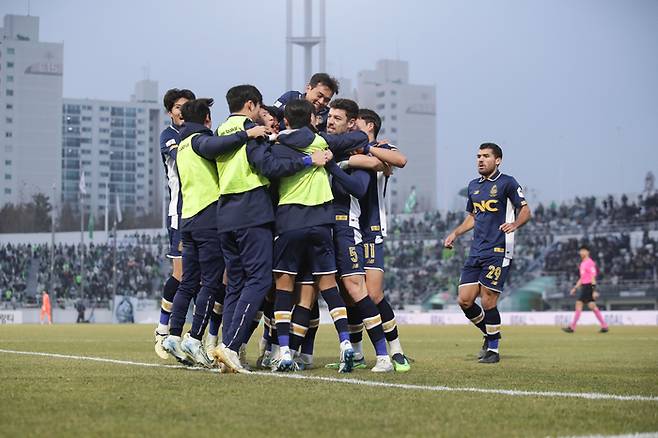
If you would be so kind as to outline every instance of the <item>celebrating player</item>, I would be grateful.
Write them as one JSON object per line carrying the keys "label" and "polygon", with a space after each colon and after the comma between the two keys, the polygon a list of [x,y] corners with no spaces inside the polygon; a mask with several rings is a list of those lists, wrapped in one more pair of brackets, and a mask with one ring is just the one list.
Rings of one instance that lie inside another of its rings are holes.
{"label": "celebrating player", "polygon": [[180,141],[179,134],[183,121],[181,108],[187,101],[195,99],[194,93],[187,89],[179,89],[175,88],[167,91],[163,99],[165,108],[171,120],[171,124],[163,130],[160,136],[160,149],[166,175],[170,198],[167,219],[167,227],[170,245],[167,257],[172,259],[172,273],[165,283],[163,290],[159,323],[155,331],[155,350],[157,355],[165,360],[168,356],[167,352],[162,348],[162,341],[169,335],[169,321],[172,309],[174,297],[182,277],[182,245],[179,228],[179,220],[182,209],[182,201],[179,178],[176,163],[176,156],[178,145]]}

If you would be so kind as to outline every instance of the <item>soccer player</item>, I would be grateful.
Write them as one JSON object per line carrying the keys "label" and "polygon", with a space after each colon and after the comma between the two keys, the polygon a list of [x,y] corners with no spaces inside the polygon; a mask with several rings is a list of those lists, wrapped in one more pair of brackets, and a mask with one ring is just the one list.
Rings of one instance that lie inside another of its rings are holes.
{"label": "soccer player", "polygon": [[[289,91],[285,93],[275,102],[273,106],[283,113],[285,106],[291,101],[300,99],[304,99],[313,105],[315,112],[315,119],[313,125],[321,132],[326,130],[329,110],[328,105],[334,95],[338,93],[339,89],[339,85],[337,80],[326,73],[315,73],[310,79],[306,86],[305,93],[298,91]],[[281,119],[280,130],[285,129],[285,125]]]}
{"label": "soccer player", "polygon": [[592,310],[600,324],[600,333],[606,333],[610,330],[595,302],[599,295],[596,289],[596,278],[598,270],[595,262],[591,259],[589,248],[584,245],[579,248],[579,254],[581,261],[579,268],[580,277],[575,286],[571,289],[570,293],[573,297],[580,288],[575,307],[575,311],[573,319],[570,325],[561,329],[568,333],[574,333],[578,321],[582,312],[583,306],[586,303],[589,309]]}
{"label": "soccer player", "polygon": [[[387,352],[385,336],[379,311],[368,292],[365,280],[363,235],[360,224],[362,213],[359,200],[366,194],[370,180],[370,174],[365,170],[358,169],[348,170],[349,178],[341,178],[342,169],[331,171],[333,176],[332,185],[335,217],[334,240],[338,273],[343,292],[348,295],[353,305],[347,308],[351,342],[356,328],[360,334],[364,325],[374,346],[377,358],[373,372],[386,372],[393,371],[393,366]],[[355,129],[359,112],[357,103],[348,99],[337,99],[331,103],[327,133],[332,134],[341,134]],[[361,342],[357,339],[358,343],[355,347],[355,363],[365,365]],[[354,188],[350,189],[350,182]],[[371,148],[367,145],[366,150]]]}
{"label": "soccer player", "polygon": [[[503,156],[501,148],[493,143],[483,143],[479,148],[477,159],[478,172],[481,176],[471,181],[468,186],[467,216],[461,224],[444,239],[445,248],[452,248],[456,238],[472,229],[474,233],[472,245],[461,274],[458,292],[458,302],[467,318],[485,334],[486,352],[481,352],[480,363],[496,363],[500,361],[499,346],[501,318],[497,306],[498,297],[503,290],[505,281],[512,262],[514,246],[514,232],[530,219],[531,214],[520,185],[512,176],[502,174],[499,169]],[[475,301],[478,296],[481,300],[483,309]]]}
{"label": "soccer player", "polygon": [[213,351],[213,356],[234,372],[247,372],[240,362],[239,351],[248,340],[252,330],[252,324],[272,283],[272,224],[274,220],[274,212],[268,188],[269,182],[268,178],[289,175],[312,165],[323,165],[327,162],[323,153],[286,160],[277,160],[272,154],[269,145],[264,141],[248,141],[246,131],[256,126],[254,122],[259,120],[262,96],[259,90],[251,85],[239,85],[228,90],[226,98],[231,114],[217,130],[219,136],[234,134],[243,136],[242,144],[238,148],[216,155],[216,163],[219,176],[219,199],[217,211],[217,221],[221,246],[227,266],[228,285],[224,305],[224,328],[222,332],[222,344]]}
{"label": "soccer player", "polygon": [[[276,238],[274,248],[274,268],[276,287],[274,314],[279,346],[279,357],[273,361],[279,371],[292,371],[297,369],[290,346],[290,330],[295,278],[305,266],[316,279],[321,294],[325,300],[339,336],[340,346],[340,363],[339,372],[351,372],[353,364],[353,351],[349,337],[345,304],[339,293],[335,279],[336,265],[333,248],[332,227],[334,220],[331,186],[325,169],[308,169],[281,179],[279,187],[279,200],[276,215]],[[338,152],[367,145],[367,137],[361,133],[349,136],[319,136],[310,127],[313,107],[308,101],[296,100],[287,105],[284,112],[285,125],[289,129],[278,136],[279,143],[290,147],[291,153],[298,151],[307,154],[320,151],[329,151],[330,146]],[[293,333],[297,323],[293,322]]]}
{"label": "soccer player", "polygon": [[[369,170],[370,178],[367,193],[360,201],[361,214],[360,221],[360,227],[363,233],[364,263],[366,275],[366,287],[370,296],[378,308],[395,371],[400,372],[406,372],[410,370],[410,364],[404,353],[400,341],[394,311],[384,295],[384,239],[387,234],[387,221],[385,197],[388,175],[384,171]],[[355,125],[369,136],[369,143],[367,152],[377,158],[390,167],[403,168],[407,162],[407,158],[394,145],[378,142],[377,137],[382,125],[381,119],[377,113],[369,109],[360,109]],[[359,340],[360,330],[354,330],[355,340]],[[354,324],[358,328],[360,323],[359,319],[354,319]],[[354,348],[359,351],[361,343],[357,342]]]}
{"label": "soccer player", "polygon": [[[213,363],[202,346],[202,339],[206,326],[214,311],[216,300],[222,301],[219,297],[223,274],[225,268],[217,231],[217,205],[219,194],[218,175],[214,157],[221,152],[235,148],[243,142],[243,135],[235,134],[218,137],[214,136],[211,130],[211,117],[210,108],[213,103],[213,99],[197,99],[186,102],[181,109],[185,122],[180,132],[181,140],[176,159],[180,180],[183,203],[180,228],[183,242],[183,276],[177,292],[174,298],[170,334],[163,342],[163,348],[181,363],[193,362],[209,368]],[[180,338],[190,301],[196,294],[195,309],[192,327],[188,336],[181,342]],[[258,128],[245,134],[257,136],[264,134],[265,128]]]}
{"label": "soccer player", "polygon": [[169,237],[170,247],[166,256],[172,260],[172,274],[164,284],[161,302],[161,309],[159,323],[155,331],[155,353],[163,359],[167,359],[168,354],[162,347],[162,341],[169,335],[169,323],[174,297],[182,277],[182,245],[179,228],[179,222],[182,206],[179,178],[176,165],[176,154],[178,145],[180,141],[179,134],[183,121],[180,109],[187,101],[195,99],[194,93],[187,89],[179,89],[175,88],[167,91],[163,99],[165,108],[171,120],[170,125],[161,132],[160,139],[160,150],[166,175],[170,198],[167,219],[167,228]]}

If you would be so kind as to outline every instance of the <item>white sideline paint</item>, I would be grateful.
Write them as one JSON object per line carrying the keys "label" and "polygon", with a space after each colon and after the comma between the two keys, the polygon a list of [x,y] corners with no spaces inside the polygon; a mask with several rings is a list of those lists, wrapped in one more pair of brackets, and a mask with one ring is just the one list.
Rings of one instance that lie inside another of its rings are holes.
{"label": "white sideline paint", "polygon": [[[253,372],[249,375],[279,378],[316,381],[378,387],[412,390],[439,392],[463,392],[493,394],[512,396],[526,396],[576,398],[596,400],[637,401],[658,402],[658,396],[626,395],[620,395],[600,393],[578,393],[550,391],[531,391],[462,387],[431,386],[408,384],[403,384],[347,378],[337,378],[296,374],[257,372]],[[36,356],[48,357],[106,363],[157,368],[184,369],[217,373],[218,369],[211,369],[152,363],[146,363],[105,358],[69,355],[53,353],[23,351],[0,349],[0,353]]]}

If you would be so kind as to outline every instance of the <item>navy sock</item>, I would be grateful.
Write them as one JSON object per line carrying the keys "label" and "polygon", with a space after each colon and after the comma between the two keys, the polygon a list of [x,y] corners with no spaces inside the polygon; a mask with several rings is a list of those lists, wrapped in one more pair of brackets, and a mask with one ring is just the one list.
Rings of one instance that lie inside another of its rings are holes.
{"label": "navy sock", "polygon": [[177,279],[172,276],[170,276],[164,284],[163,289],[163,293],[161,301],[161,309],[160,316],[159,320],[161,325],[168,325],[170,317],[172,310],[174,297],[180,283]]}
{"label": "navy sock", "polygon": [[349,333],[347,319],[347,312],[345,304],[340,295],[337,286],[329,289],[321,291],[321,295],[326,302],[341,343],[342,342],[349,339]]}
{"label": "navy sock", "polygon": [[501,320],[500,314],[496,306],[492,308],[484,311],[484,318],[486,329],[486,333],[488,346],[488,350],[493,350],[497,352],[498,348],[499,339],[501,338],[500,332]]}
{"label": "navy sock", "polygon": [[215,300],[213,307],[213,312],[211,313],[209,325],[208,327],[209,335],[214,336],[218,336],[220,325],[221,327],[223,312],[223,304],[225,296],[225,284],[221,284]]}
{"label": "navy sock", "polygon": [[291,326],[290,349],[293,351],[297,351],[300,346],[303,342],[307,333],[311,317],[311,310],[296,304],[292,313]]}
{"label": "navy sock", "polygon": [[301,353],[311,355],[313,355],[314,349],[314,343],[315,339],[319,326],[319,320],[320,316],[319,311],[319,307],[316,302],[311,310],[310,317],[309,328],[301,348]]}
{"label": "navy sock", "polygon": [[291,317],[293,302],[293,293],[289,291],[285,291],[276,289],[275,295],[274,314],[276,327],[278,338],[278,342],[281,347],[289,347],[289,337]]}
{"label": "navy sock", "polygon": [[382,324],[386,339],[389,342],[395,341],[399,337],[394,311],[388,302],[384,297],[377,306],[382,320]]}
{"label": "navy sock", "polygon": [[348,329],[350,334],[350,340],[352,344],[357,343],[362,341],[363,333],[362,333],[364,326],[360,311],[356,306],[348,306],[347,309]]}
{"label": "navy sock", "polygon": [[473,303],[473,305],[467,308],[462,308],[465,315],[474,325],[482,331],[482,333],[486,335],[485,320],[485,314],[482,309],[477,303]]}
{"label": "navy sock", "polygon": [[274,323],[273,318],[274,306],[273,302],[269,301],[266,299],[263,305],[263,314],[264,322],[263,337],[269,344],[271,341],[271,325]]}
{"label": "navy sock", "polygon": [[384,331],[382,325],[382,320],[380,315],[376,306],[369,296],[367,296],[355,304],[362,318],[370,339],[374,347],[377,356],[382,356],[387,355],[386,341]]}

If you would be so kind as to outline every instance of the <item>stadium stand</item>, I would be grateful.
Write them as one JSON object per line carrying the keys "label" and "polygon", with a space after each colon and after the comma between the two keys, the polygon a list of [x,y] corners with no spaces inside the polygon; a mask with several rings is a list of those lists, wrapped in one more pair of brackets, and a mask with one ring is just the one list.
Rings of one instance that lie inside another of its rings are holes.
{"label": "stadium stand", "polygon": [[[574,303],[567,293],[576,281],[578,261],[577,248],[582,244],[589,245],[600,270],[599,280],[603,306],[610,309],[656,308],[658,275],[658,193],[634,197],[576,198],[569,203],[533,206],[533,221],[517,233],[514,262],[508,283],[511,295],[533,280],[545,277],[551,280],[542,283],[541,309],[570,309]],[[389,221],[389,236],[386,241],[386,291],[393,307],[420,306],[427,308],[443,308],[454,304],[459,274],[470,244],[470,235],[463,236],[452,251],[443,249],[442,238],[463,219],[465,213],[459,211],[443,214],[438,211],[392,216]],[[0,244],[0,298],[3,307],[38,306],[38,292],[49,287],[50,253],[48,245],[18,245]],[[117,288],[121,294],[154,299],[158,298],[161,286],[170,268],[163,256],[166,237],[135,234],[121,241],[117,250]],[[112,297],[112,245],[87,245],[86,259],[85,299],[105,306]],[[80,261],[78,245],[56,245],[53,287],[58,305],[72,306],[79,297]]]}

